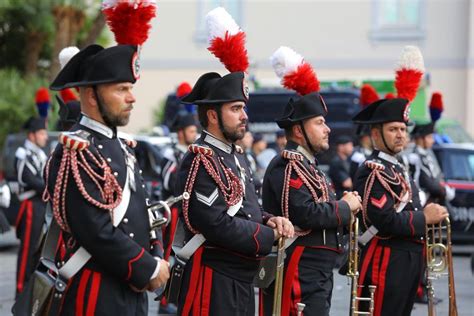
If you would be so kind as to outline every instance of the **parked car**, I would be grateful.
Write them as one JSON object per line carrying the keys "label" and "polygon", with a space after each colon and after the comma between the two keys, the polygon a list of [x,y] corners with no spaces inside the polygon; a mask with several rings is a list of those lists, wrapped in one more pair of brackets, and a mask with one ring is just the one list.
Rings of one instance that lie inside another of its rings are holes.
{"label": "parked car", "polygon": [[452,239],[453,243],[462,244],[474,244],[474,148],[474,144],[442,144],[434,146],[433,150],[443,172],[445,177],[446,185],[456,189],[456,194],[454,199],[448,204],[448,208],[450,215],[452,230]]}

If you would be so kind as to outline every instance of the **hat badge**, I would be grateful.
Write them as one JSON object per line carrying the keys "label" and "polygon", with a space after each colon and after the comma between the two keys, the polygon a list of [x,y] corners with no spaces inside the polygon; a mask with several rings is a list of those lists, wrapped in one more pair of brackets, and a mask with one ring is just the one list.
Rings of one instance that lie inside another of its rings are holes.
{"label": "hat badge", "polygon": [[138,52],[135,52],[132,58],[131,66],[132,68],[132,72],[135,79],[135,80],[139,79],[140,75],[140,57]]}
{"label": "hat badge", "polygon": [[247,101],[249,98],[249,87],[247,77],[248,79],[248,75],[245,73],[243,80],[242,85],[243,94]]}
{"label": "hat badge", "polygon": [[405,108],[403,112],[403,119],[406,123],[407,122],[409,121],[410,107],[410,103],[407,103],[405,106]]}

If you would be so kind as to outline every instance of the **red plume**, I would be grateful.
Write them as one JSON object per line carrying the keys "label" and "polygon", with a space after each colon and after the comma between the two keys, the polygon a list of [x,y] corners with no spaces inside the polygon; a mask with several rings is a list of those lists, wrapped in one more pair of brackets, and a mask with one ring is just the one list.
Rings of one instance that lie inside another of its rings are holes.
{"label": "red plume", "polygon": [[304,62],[298,66],[297,70],[286,75],[282,78],[282,82],[283,86],[287,88],[295,91],[301,95],[305,95],[314,92],[318,92],[320,89],[320,83],[316,76],[315,72],[311,65],[305,62]]}
{"label": "red plume", "polygon": [[392,92],[388,92],[388,94],[387,92],[384,98],[387,99],[394,99],[396,97]]}
{"label": "red plume", "polygon": [[44,87],[42,87],[37,90],[35,100],[36,103],[41,103],[50,102],[50,98],[48,89]]}
{"label": "red plume", "polygon": [[67,88],[68,89],[64,89],[59,92],[61,97],[65,104],[71,101],[77,101],[78,99],[74,93],[71,89]]}
{"label": "red plume", "polygon": [[395,86],[397,91],[398,97],[407,99],[411,102],[416,96],[424,71],[424,66],[423,57],[419,49],[415,46],[406,46],[404,49],[400,58],[396,72]]}
{"label": "red plume", "polygon": [[372,85],[368,84],[364,84],[361,88],[360,99],[360,103],[362,106],[364,108],[374,102],[380,99],[375,89]]}
{"label": "red plume", "polygon": [[246,37],[245,33],[241,31],[234,35],[229,35],[229,32],[225,32],[225,38],[215,37],[211,40],[208,50],[218,58],[230,72],[242,71],[246,72],[249,66],[247,51],[245,47],[245,41]]}
{"label": "red plume", "polygon": [[432,95],[429,107],[430,113],[431,118],[433,122],[435,122],[440,119],[441,115],[444,110],[442,95],[440,92],[434,92]]}
{"label": "red plume", "polygon": [[131,1],[110,1],[104,1],[102,11],[106,18],[107,23],[115,36],[115,39],[118,44],[141,45],[147,40],[149,31],[151,27],[150,21],[156,16],[156,3],[153,1],[143,1],[139,0]]}
{"label": "red plume", "polygon": [[190,93],[192,89],[192,88],[189,83],[185,82],[182,82],[178,87],[176,92],[176,96],[179,98],[181,98]]}

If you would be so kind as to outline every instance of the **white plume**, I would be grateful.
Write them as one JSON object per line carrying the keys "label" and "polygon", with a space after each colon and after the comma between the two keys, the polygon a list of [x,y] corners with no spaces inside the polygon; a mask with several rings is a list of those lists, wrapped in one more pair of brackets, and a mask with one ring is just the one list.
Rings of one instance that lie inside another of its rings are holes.
{"label": "white plume", "polygon": [[241,31],[240,27],[238,25],[229,13],[222,7],[217,7],[209,12],[206,16],[206,24],[208,32],[208,40],[210,41],[214,38],[218,37],[220,38],[224,38],[226,31],[231,35],[235,35]]}
{"label": "white plume", "polygon": [[63,48],[59,54],[59,61],[61,66],[61,70],[70,60],[70,59],[80,51],[79,48],[78,48],[74,46]]}
{"label": "white plume", "polygon": [[271,63],[274,70],[276,74],[279,78],[283,78],[286,75],[297,70],[298,66],[302,64],[304,60],[302,56],[290,48],[285,46],[282,46],[274,52],[270,58]]}
{"label": "white plume", "polygon": [[397,70],[402,69],[410,69],[417,70],[424,73],[425,72],[424,61],[421,52],[418,47],[414,46],[405,46],[403,50],[397,65]]}

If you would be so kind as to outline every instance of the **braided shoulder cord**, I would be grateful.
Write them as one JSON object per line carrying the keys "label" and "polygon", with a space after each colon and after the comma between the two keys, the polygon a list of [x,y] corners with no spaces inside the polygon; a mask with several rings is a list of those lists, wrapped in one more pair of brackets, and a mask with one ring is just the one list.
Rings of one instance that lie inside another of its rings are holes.
{"label": "braided shoulder cord", "polygon": [[[191,166],[186,182],[184,191],[190,194],[192,192],[198,171],[201,164],[203,165],[206,171],[211,177],[217,185],[224,198],[226,205],[229,207],[238,203],[243,195],[243,188],[239,178],[234,174],[230,168],[228,168],[218,159],[218,163],[212,158],[198,152],[193,160]],[[193,234],[200,234],[197,230],[192,227],[189,218],[189,199],[183,200],[182,209],[184,221],[187,227]],[[223,182],[219,166],[222,168],[224,177],[228,185]]]}
{"label": "braided shoulder cord", "polygon": [[[312,196],[314,201],[317,203],[325,202],[329,201],[329,192],[327,187],[327,183],[323,177],[320,176],[315,172],[313,176],[305,167],[301,161],[295,160],[290,160],[285,169],[285,175],[282,196],[282,212],[284,217],[289,219],[289,194],[290,182],[292,171],[295,171],[298,176],[309,190]],[[304,236],[308,234],[312,231],[311,229],[299,232],[295,231],[295,235],[300,236]],[[316,190],[322,192],[321,197],[318,197]]]}
{"label": "braided shoulder cord", "polygon": [[[64,147],[60,165],[53,193],[52,204],[53,214],[58,224],[62,230],[70,233],[70,228],[66,219],[66,204],[67,186],[69,179],[69,173],[72,171],[73,178],[81,194],[88,202],[97,207],[109,211],[113,222],[113,209],[117,207],[120,203],[122,198],[122,189],[105,160],[99,153],[99,160],[87,149],[80,151],[72,150],[68,148]],[[80,170],[83,170],[96,186],[104,203],[94,199],[87,192],[80,174]],[[95,172],[86,160],[83,151],[91,158],[93,163],[103,171],[102,176]],[[43,193],[43,199],[46,201],[52,199],[46,189]],[[50,159],[46,168],[46,175],[47,183],[49,177]]]}
{"label": "braided shoulder cord", "polygon": [[[404,202],[403,197],[408,193],[408,200],[412,200],[412,192],[409,184],[405,178],[401,175],[397,173],[395,169],[392,167],[393,177],[387,173],[377,169],[373,169],[366,181],[364,189],[364,197],[362,207],[362,211],[363,215],[362,217],[364,226],[366,230],[369,228],[369,220],[367,212],[367,208],[370,195],[375,179],[379,181],[383,187],[396,201],[394,207],[397,208],[400,203]],[[396,186],[401,185],[402,189],[399,195],[394,192],[390,185],[394,185]],[[377,238],[382,239],[387,239],[391,237],[384,238],[377,235]]]}

